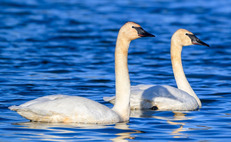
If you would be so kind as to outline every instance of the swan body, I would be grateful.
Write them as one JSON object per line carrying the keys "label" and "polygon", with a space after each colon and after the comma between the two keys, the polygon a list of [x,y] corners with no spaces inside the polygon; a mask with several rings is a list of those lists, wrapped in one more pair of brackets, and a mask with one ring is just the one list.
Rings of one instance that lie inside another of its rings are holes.
{"label": "swan body", "polygon": [[131,41],[138,38],[143,37],[151,37],[155,36],[150,34],[144,30],[137,24],[133,22],[128,22],[122,26],[118,34],[116,45],[115,54],[115,63],[116,85],[116,93],[115,104],[113,108],[111,109],[99,103],[89,99],[81,97],[76,96],[60,95],[52,95],[38,98],[34,100],[25,103],[19,106],[12,106],[8,108],[17,112],[22,116],[32,121],[51,122],[65,122],[88,123],[96,123],[105,124],[129,121],[130,109],[130,82],[127,64],[127,59],[128,49]]}
{"label": "swan body", "polygon": [[41,97],[37,99],[27,102],[19,106],[11,106],[10,109],[16,111],[27,119],[35,121],[46,122],[68,122],[89,123],[114,123],[122,121],[122,118],[114,111],[113,111],[107,107],[99,103],[83,97],[74,96],[60,95],[51,95],[49,96]]}
{"label": "swan body", "polygon": [[[131,88],[130,105],[131,109],[135,110],[138,109],[144,109],[165,110],[183,110],[182,107],[185,110],[196,110],[199,106],[195,98],[190,95],[186,92],[182,90],[166,85],[138,85],[136,86],[132,86]],[[114,104],[114,97],[104,97],[105,102],[106,101]]]}
{"label": "swan body", "polygon": [[[178,29],[173,35],[171,41],[171,58],[174,75],[178,88],[173,87],[165,85],[139,85],[131,87],[130,106],[131,109],[152,109],[164,111],[167,110],[183,110],[181,111],[190,110],[195,110],[201,108],[201,102],[191,87],[184,73],[181,60],[181,55],[182,47],[191,45],[196,44],[194,45],[199,45],[210,46],[205,43],[201,41],[192,33],[184,29]],[[114,103],[114,97],[104,97],[104,100],[108,102]]]}

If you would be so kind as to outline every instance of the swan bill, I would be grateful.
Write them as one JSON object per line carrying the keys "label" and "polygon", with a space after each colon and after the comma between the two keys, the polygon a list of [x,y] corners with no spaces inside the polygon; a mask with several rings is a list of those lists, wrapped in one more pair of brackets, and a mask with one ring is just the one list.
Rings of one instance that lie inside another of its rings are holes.
{"label": "swan bill", "polygon": [[132,28],[136,29],[139,36],[142,37],[155,37],[155,35],[153,35],[144,30],[142,27],[138,27],[132,26]]}
{"label": "swan bill", "polygon": [[187,36],[191,39],[192,43],[192,44],[197,45],[201,45],[209,47],[209,45],[205,43],[195,36],[196,35],[186,33]]}

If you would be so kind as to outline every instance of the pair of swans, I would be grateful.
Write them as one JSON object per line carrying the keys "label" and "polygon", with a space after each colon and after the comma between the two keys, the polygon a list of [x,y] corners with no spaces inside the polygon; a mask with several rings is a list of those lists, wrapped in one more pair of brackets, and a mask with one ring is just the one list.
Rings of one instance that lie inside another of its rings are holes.
{"label": "pair of swans", "polygon": [[[160,111],[163,107],[163,110],[172,110],[170,109],[177,101],[178,105],[183,96],[183,103],[187,103],[186,101],[192,102],[190,105],[196,104],[197,107],[201,106],[200,101],[191,88],[184,74],[181,62],[181,54],[182,46],[185,46],[194,44],[207,45],[194,36],[191,32],[181,29],[175,32],[172,38],[171,49],[172,59],[174,67],[173,68],[179,90],[169,86],[160,86],[160,88],[166,89],[171,93],[177,93],[171,95],[176,97],[174,98],[168,98],[170,94],[164,95],[165,94],[158,95],[162,97],[157,101],[159,102],[154,101],[154,105],[151,101],[156,100],[154,99],[147,100],[150,98],[155,98],[155,93],[166,93],[160,89],[157,89],[157,92],[149,93],[149,97],[143,99],[142,92],[148,91],[149,92],[156,91],[155,86],[147,86],[145,85],[132,87],[132,90],[135,90],[135,95],[129,91],[131,89],[129,76],[127,62],[128,49],[131,41],[141,37],[155,37],[151,34],[142,29],[141,26],[133,22],[127,22],[119,31],[116,44],[115,55],[115,64],[116,86],[116,94],[113,108],[111,109],[97,102],[83,97],[62,95],[52,95],[38,98],[34,100],[25,103],[19,106],[12,106],[8,108],[15,111],[27,119],[32,121],[51,122],[65,122],[88,123],[108,124],[129,121],[130,109],[137,108],[132,105],[143,107],[136,107],[140,109],[157,107]],[[140,98],[134,99],[139,92],[141,93]],[[144,105],[136,105],[143,102],[144,99],[145,101]],[[146,105],[146,100],[150,104]],[[151,91],[148,90],[151,88]],[[141,102],[134,102],[139,101]]]}
{"label": "pair of swans", "polygon": [[[131,96],[130,101],[131,105],[131,109],[151,109],[163,111],[167,110],[184,111],[195,110],[201,108],[202,105],[200,100],[191,87],[187,79],[183,70],[182,62],[181,57],[182,47],[192,45],[199,45],[210,46],[200,40],[192,33],[184,29],[179,29],[172,35],[171,42],[171,55],[172,67],[177,86],[179,88],[175,88],[167,85],[143,85],[131,86]],[[104,97],[104,101],[106,101],[114,104],[116,100],[115,97]]]}

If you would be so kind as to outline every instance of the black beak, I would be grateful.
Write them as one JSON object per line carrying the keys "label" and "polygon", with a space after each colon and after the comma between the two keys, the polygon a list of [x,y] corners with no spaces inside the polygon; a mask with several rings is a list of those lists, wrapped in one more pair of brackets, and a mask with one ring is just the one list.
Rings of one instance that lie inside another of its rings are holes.
{"label": "black beak", "polygon": [[201,45],[209,47],[209,45],[205,43],[195,36],[196,35],[186,33],[187,37],[188,35],[191,40],[193,44],[197,45]]}
{"label": "black beak", "polygon": [[137,31],[139,36],[142,37],[155,37],[155,35],[153,35],[144,30],[142,27],[134,27],[134,26],[131,28],[135,28]]}

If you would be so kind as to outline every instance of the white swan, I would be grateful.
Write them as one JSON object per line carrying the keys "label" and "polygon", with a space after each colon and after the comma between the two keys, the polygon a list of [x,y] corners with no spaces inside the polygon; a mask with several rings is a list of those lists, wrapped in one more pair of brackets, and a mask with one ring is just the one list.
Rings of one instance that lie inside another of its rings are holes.
{"label": "white swan", "polygon": [[115,54],[115,62],[116,84],[116,99],[114,107],[111,109],[99,103],[89,99],[81,97],[76,96],[58,95],[52,95],[38,98],[34,100],[25,103],[19,106],[12,106],[8,108],[12,110],[16,111],[22,116],[32,121],[51,122],[65,122],[88,123],[99,123],[104,124],[128,121],[130,113],[130,102],[129,104],[130,96],[130,82],[127,64],[127,58],[128,50],[131,40],[133,40],[142,37],[153,37],[153,35],[145,31],[137,24],[133,22],[128,22],[123,26],[122,26],[118,34],[116,45]]}
{"label": "white swan", "polygon": [[[201,41],[192,33],[184,29],[178,29],[173,35],[171,39],[171,58],[174,75],[178,88],[178,89],[170,86],[164,85],[139,85],[131,87],[131,94],[130,101],[131,109],[144,109],[167,110],[195,110],[201,107],[201,101],[194,92],[186,78],[183,70],[181,58],[181,52],[183,46],[195,45],[199,45],[210,46],[205,43]],[[104,100],[109,102],[114,103],[114,97],[104,97]]]}

